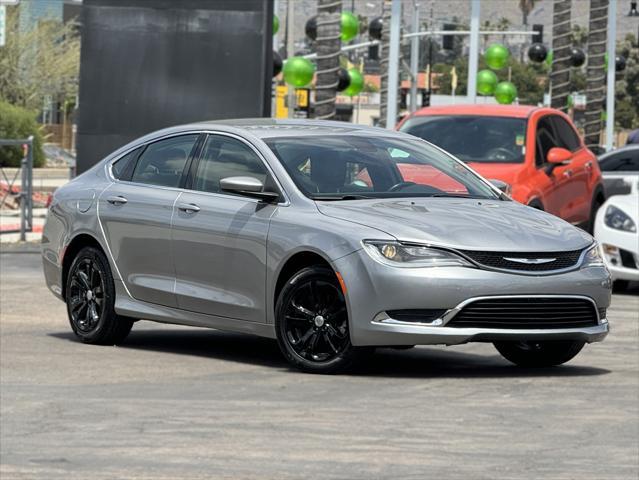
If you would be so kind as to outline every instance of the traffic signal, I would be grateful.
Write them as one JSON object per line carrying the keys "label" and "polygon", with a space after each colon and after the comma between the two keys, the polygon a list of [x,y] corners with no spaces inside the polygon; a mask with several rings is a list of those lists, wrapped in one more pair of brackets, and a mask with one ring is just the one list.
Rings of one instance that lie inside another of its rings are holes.
{"label": "traffic signal", "polygon": [[533,36],[532,37],[532,43],[543,43],[543,25],[541,24],[533,24],[532,28],[533,32],[535,32]]}
{"label": "traffic signal", "polygon": [[[448,50],[452,50],[454,46],[454,36],[452,35],[445,35],[443,36],[442,45],[443,49]],[[452,31],[456,30],[456,26],[455,25],[447,23],[443,25],[443,30],[446,31]]]}

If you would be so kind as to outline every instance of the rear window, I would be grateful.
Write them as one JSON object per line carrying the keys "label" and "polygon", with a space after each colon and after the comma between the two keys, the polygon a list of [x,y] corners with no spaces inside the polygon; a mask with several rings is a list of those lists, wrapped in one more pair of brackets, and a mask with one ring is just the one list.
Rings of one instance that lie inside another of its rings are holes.
{"label": "rear window", "polygon": [[414,135],[435,144],[465,162],[500,163],[523,163],[525,156],[526,134],[527,120],[520,118],[481,116],[469,115],[460,115],[456,116],[421,116],[410,118],[400,127],[401,131]]}

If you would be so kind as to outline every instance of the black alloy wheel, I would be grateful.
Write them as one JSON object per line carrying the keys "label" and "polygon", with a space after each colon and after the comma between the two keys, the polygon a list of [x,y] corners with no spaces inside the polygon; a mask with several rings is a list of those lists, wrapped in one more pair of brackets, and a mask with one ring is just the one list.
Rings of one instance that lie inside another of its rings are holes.
{"label": "black alloy wheel", "polygon": [[73,331],[83,342],[87,343],[111,345],[119,343],[127,336],[132,327],[133,319],[115,314],[115,286],[107,258],[101,250],[93,247],[84,247],[76,256],[69,270],[66,281],[65,298],[70,325]]}
{"label": "black alloy wheel", "polygon": [[95,260],[89,257],[85,257],[76,263],[74,268],[70,275],[69,294],[69,307],[70,319],[76,329],[84,333],[89,333],[97,328],[103,310],[104,298],[104,273],[100,269]]}
{"label": "black alloy wheel", "polygon": [[334,373],[349,366],[364,349],[353,347],[350,340],[348,312],[344,295],[335,273],[330,269],[323,267],[309,267],[300,271],[291,278],[282,289],[276,308],[276,329],[279,346],[286,359],[301,370],[316,373]]}

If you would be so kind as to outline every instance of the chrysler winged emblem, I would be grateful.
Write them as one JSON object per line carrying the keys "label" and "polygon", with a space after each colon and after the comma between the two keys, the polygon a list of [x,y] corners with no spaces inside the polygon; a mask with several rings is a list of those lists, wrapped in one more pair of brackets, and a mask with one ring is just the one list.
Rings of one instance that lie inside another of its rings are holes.
{"label": "chrysler winged emblem", "polygon": [[556,260],[556,258],[528,258],[514,257],[516,258],[503,257],[504,260],[511,262],[534,265],[543,264],[552,262]]}

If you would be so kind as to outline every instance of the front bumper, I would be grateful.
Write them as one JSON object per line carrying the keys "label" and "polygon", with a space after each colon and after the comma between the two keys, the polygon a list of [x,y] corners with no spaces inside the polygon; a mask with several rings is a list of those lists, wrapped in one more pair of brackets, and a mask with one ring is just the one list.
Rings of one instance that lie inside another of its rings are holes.
{"label": "front bumper", "polygon": [[[366,252],[360,250],[335,261],[334,265],[343,277],[347,290],[347,300],[350,319],[351,341],[355,346],[374,345],[380,346],[441,344],[452,345],[475,341],[572,339],[594,342],[603,340],[609,330],[607,319],[603,315],[599,317],[597,325],[579,328],[527,329],[469,328],[451,327],[446,324],[458,307],[473,299],[509,296],[576,297],[587,298],[595,304],[596,309],[602,312],[610,305],[611,293],[610,273],[603,267],[592,267],[555,275],[534,276],[513,274],[466,267],[399,268],[383,265],[370,258]],[[446,312],[439,320],[428,324],[393,321],[385,312],[406,309],[440,309]]]}

